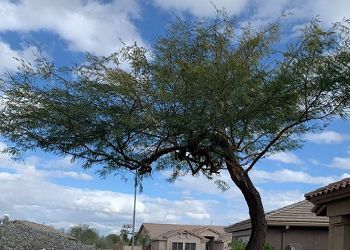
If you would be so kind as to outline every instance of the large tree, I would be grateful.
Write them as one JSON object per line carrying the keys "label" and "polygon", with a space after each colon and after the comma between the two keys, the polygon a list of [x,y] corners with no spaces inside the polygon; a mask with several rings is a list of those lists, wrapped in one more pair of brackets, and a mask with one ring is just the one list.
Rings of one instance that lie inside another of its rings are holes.
{"label": "large tree", "polygon": [[39,56],[34,66],[23,62],[19,72],[9,74],[3,79],[0,115],[0,134],[10,142],[7,152],[14,154],[37,148],[61,155],[70,155],[83,161],[83,167],[98,166],[101,174],[131,170],[141,175],[148,175],[157,170],[171,169],[175,179],[180,173],[203,174],[209,177],[228,171],[232,180],[245,196],[251,218],[252,232],[246,249],[262,249],[266,233],[266,224],[263,207],[259,193],[249,177],[249,173],[259,160],[268,155],[301,147],[301,135],[321,129],[323,124],[333,117],[347,117],[350,100],[350,73],[349,26],[347,22],[337,23],[329,29],[323,29],[316,20],[312,22],[298,33],[298,37],[292,36],[287,44],[280,44],[280,24],[275,23],[258,30],[247,26],[235,32],[233,20],[221,13],[215,18],[191,23],[179,20],[172,25],[165,35],[157,40],[150,52],[134,44],[108,57],[87,56],[87,61],[76,67],[57,68],[53,63]]}

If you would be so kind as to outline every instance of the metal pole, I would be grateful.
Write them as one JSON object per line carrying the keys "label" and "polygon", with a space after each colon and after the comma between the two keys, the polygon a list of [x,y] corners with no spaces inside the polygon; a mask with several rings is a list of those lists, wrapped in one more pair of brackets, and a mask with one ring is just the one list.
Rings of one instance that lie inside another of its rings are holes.
{"label": "metal pole", "polygon": [[133,213],[133,217],[132,234],[132,250],[134,250],[135,242],[135,224],[136,208],[136,199],[137,183],[137,172],[135,173],[134,186],[134,202]]}

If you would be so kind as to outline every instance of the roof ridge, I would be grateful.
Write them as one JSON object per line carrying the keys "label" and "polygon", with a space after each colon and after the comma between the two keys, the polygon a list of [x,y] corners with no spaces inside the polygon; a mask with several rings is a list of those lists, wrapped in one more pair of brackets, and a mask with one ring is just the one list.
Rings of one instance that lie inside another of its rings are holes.
{"label": "roof ridge", "polygon": [[223,228],[227,226],[225,225],[211,225],[207,224],[209,225],[195,224],[185,224],[169,223],[143,223],[140,225],[164,225],[177,226],[194,227],[201,227],[205,228],[212,227],[221,227]]}
{"label": "roof ridge", "polygon": [[286,210],[293,208],[300,205],[301,204],[309,202],[307,200],[303,200],[298,202],[297,202],[286,206],[272,211],[268,212],[265,214],[265,218],[268,219],[275,215],[276,215],[285,211]]}

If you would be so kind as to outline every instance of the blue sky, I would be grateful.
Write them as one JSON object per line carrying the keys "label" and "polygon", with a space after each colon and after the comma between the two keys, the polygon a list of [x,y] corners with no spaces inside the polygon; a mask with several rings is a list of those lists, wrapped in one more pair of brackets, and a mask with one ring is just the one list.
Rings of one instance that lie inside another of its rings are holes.
{"label": "blue sky", "polygon": [[[128,0],[100,1],[86,0],[62,0],[58,1],[36,0],[0,0],[0,74],[9,71],[15,72],[17,65],[13,57],[22,58],[29,61],[33,60],[34,43],[41,44],[44,53],[59,65],[81,62],[85,51],[98,55],[106,55],[119,49],[122,45],[121,41],[127,44],[135,42],[148,48],[157,37],[162,35],[169,24],[177,15],[186,18],[198,18],[215,15],[212,3],[201,0],[150,0],[146,1]],[[6,155],[0,155],[0,214],[9,214],[11,219],[24,219],[66,228],[75,224],[88,224],[98,229],[101,233],[118,232],[122,224],[130,224],[132,220],[132,210],[133,186],[131,173],[125,175],[130,179],[126,182],[119,176],[109,176],[104,180],[94,173],[96,169],[82,170],[78,162],[71,163],[69,157],[61,158],[38,151],[26,153],[22,161],[14,162]],[[251,175],[254,182],[260,191],[267,211],[301,200],[304,193],[350,175],[350,122],[336,119],[323,131],[316,134],[309,134],[300,139],[305,141],[304,147],[297,151],[277,154],[265,159],[257,165]],[[203,177],[184,176],[174,183],[166,183],[167,173],[155,173],[152,178],[143,181],[144,192],[138,195],[137,210],[137,226],[144,222],[212,224],[227,225],[248,217],[245,203],[239,191],[234,187],[225,192],[219,191],[214,184]],[[300,27],[318,14],[324,25],[328,25],[345,17],[349,17],[350,7],[346,0],[315,0],[311,1],[299,0],[211,0],[219,8],[225,8],[230,13],[236,16],[238,25],[243,25],[249,22],[258,27],[278,18],[282,12],[291,13],[283,22],[283,41],[291,39]],[[223,173],[221,178],[230,182],[227,175]],[[0,148],[6,147],[6,142],[0,141]]]}

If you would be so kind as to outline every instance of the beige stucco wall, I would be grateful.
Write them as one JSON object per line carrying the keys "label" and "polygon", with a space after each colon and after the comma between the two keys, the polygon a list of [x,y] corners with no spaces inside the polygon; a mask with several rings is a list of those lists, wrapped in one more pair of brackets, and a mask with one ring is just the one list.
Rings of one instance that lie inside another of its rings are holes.
{"label": "beige stucco wall", "polygon": [[167,241],[167,250],[172,250],[172,242],[181,242],[184,244],[183,246],[183,250],[185,250],[185,242],[186,243],[196,243],[196,250],[204,250],[202,249],[201,249],[200,240],[199,238],[187,233],[184,234],[177,234],[168,238]]}
{"label": "beige stucco wall", "polygon": [[215,242],[214,245],[214,249],[212,250],[224,250],[224,243],[222,242]]}
{"label": "beige stucco wall", "polygon": [[203,237],[205,236],[206,237],[214,237],[214,239],[218,239],[219,235],[216,233],[210,230],[206,230],[202,232],[199,234],[199,235]]}
{"label": "beige stucco wall", "polygon": [[333,216],[329,217],[330,227],[329,238],[329,242],[328,249],[331,250],[339,250],[350,249],[350,215],[340,215],[338,216]]}
{"label": "beige stucco wall", "polygon": [[166,250],[166,241],[152,241],[151,246],[151,250]]}
{"label": "beige stucco wall", "polygon": [[[153,240],[151,244],[151,249],[154,250],[172,250],[172,243],[175,242],[179,242],[183,243],[183,250],[185,250],[185,244],[188,243],[195,243],[196,245],[196,249],[194,250],[206,250],[206,242],[210,241],[209,240],[209,239],[203,237],[213,237],[214,240],[218,239],[220,235],[210,230],[206,230],[198,234],[202,237],[200,238],[195,236],[187,232],[181,233],[182,234],[176,233],[168,238],[163,240]],[[232,237],[228,236],[227,241],[225,238],[225,242],[219,242],[221,239],[216,242],[214,241],[211,243],[212,248],[210,249],[215,250],[228,250],[228,243],[231,242],[231,238]]]}
{"label": "beige stucco wall", "polygon": [[350,215],[350,197],[349,197],[339,200],[332,201],[328,203],[327,204],[327,216],[331,217],[332,216],[346,215]]}
{"label": "beige stucco wall", "polygon": [[344,197],[344,198],[328,202],[327,205],[327,216],[329,216],[329,239],[328,250],[337,250],[350,249],[350,197]]}
{"label": "beige stucco wall", "polygon": [[310,249],[315,250],[327,250],[328,240],[328,230],[326,229],[321,230],[323,229],[309,228],[311,229],[303,228],[302,229],[296,228],[290,228],[290,229],[283,232],[284,236],[284,248],[282,249],[287,249],[288,245],[295,246],[295,249],[298,250]]}
{"label": "beige stucco wall", "polygon": [[[328,228],[312,228],[314,227],[306,228],[291,227],[287,230],[286,227],[273,227],[269,226],[267,232],[266,241],[273,247],[277,250],[287,250],[289,245],[294,246],[296,250],[303,250],[307,249],[318,250],[327,250],[328,238]],[[244,240],[248,241],[249,239],[250,231],[246,230],[240,234],[236,233],[235,238]],[[249,235],[246,234],[249,232]]]}

